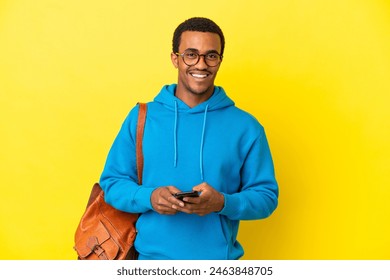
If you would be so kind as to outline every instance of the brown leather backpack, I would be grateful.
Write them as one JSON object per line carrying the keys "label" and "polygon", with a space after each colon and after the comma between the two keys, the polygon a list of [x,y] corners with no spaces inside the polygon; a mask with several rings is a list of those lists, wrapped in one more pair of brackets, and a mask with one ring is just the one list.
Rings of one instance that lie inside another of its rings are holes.
{"label": "brown leather backpack", "polygon": [[[75,244],[74,248],[78,255],[78,260],[132,260],[137,259],[137,253],[133,246],[136,235],[135,224],[140,214],[123,212],[114,208],[105,202],[104,197],[104,193],[99,184],[95,183],[92,189],[86,209],[77,228],[75,235]],[[143,103],[139,103],[139,111],[136,138],[136,156],[137,164],[138,184],[142,185],[143,156],[142,149],[142,141],[146,115],[147,106]]]}

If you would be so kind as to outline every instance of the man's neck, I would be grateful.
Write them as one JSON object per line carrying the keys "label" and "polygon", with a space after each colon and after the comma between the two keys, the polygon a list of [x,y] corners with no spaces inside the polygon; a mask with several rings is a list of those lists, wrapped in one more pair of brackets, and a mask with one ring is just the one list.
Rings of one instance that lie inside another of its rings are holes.
{"label": "man's neck", "polygon": [[207,92],[200,94],[193,93],[186,90],[182,89],[181,90],[179,86],[176,89],[175,96],[178,98],[191,108],[192,108],[204,102],[210,98],[213,94],[214,90],[214,87],[212,88]]}

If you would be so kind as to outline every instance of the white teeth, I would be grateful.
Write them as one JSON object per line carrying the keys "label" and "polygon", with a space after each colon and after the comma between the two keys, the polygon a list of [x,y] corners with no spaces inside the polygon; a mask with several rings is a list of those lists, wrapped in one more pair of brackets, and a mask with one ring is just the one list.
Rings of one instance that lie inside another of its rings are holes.
{"label": "white teeth", "polygon": [[208,75],[195,74],[191,74],[193,77],[198,78],[206,78],[207,76]]}

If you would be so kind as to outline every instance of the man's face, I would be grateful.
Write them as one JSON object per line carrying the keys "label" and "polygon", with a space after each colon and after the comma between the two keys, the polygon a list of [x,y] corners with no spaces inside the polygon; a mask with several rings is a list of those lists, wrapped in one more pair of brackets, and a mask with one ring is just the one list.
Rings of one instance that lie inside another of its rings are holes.
{"label": "man's face", "polygon": [[[171,58],[174,65],[178,70],[178,90],[183,94],[192,94],[200,96],[206,95],[208,97],[212,95],[214,88],[214,81],[220,65],[212,67],[209,66],[205,63],[204,56],[201,56],[197,64],[190,66],[186,65],[183,60],[182,57],[172,53]],[[215,33],[190,31],[186,31],[182,33],[178,53],[182,53],[188,50],[196,51],[199,54],[207,54],[212,52],[220,54],[221,50],[221,44],[219,35]]]}

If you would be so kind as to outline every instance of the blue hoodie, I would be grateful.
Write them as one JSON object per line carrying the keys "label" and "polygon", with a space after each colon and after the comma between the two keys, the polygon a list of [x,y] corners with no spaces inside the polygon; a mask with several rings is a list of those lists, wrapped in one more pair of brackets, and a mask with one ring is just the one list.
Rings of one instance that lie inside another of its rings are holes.
{"label": "blue hoodie", "polygon": [[[266,218],[276,209],[278,201],[278,187],[275,179],[272,158],[263,128],[253,116],[237,108],[221,87],[215,87],[213,95],[205,102],[191,108],[175,96],[176,84],[164,86],[153,102],[148,103],[147,115],[143,143],[144,160],[143,181],[142,187],[137,185],[135,150],[135,136],[139,106],[133,108],[125,120],[110,150],[100,181],[107,202],[119,210],[135,213],[141,213],[136,225],[138,233],[135,244],[140,259],[238,259],[243,255],[243,248],[236,239],[240,220],[250,220]],[[206,182],[224,195],[225,205],[220,212],[201,216],[179,212],[175,215],[162,215],[153,210],[150,199],[154,189],[163,186],[174,186],[183,191],[188,191],[202,182]]]}

